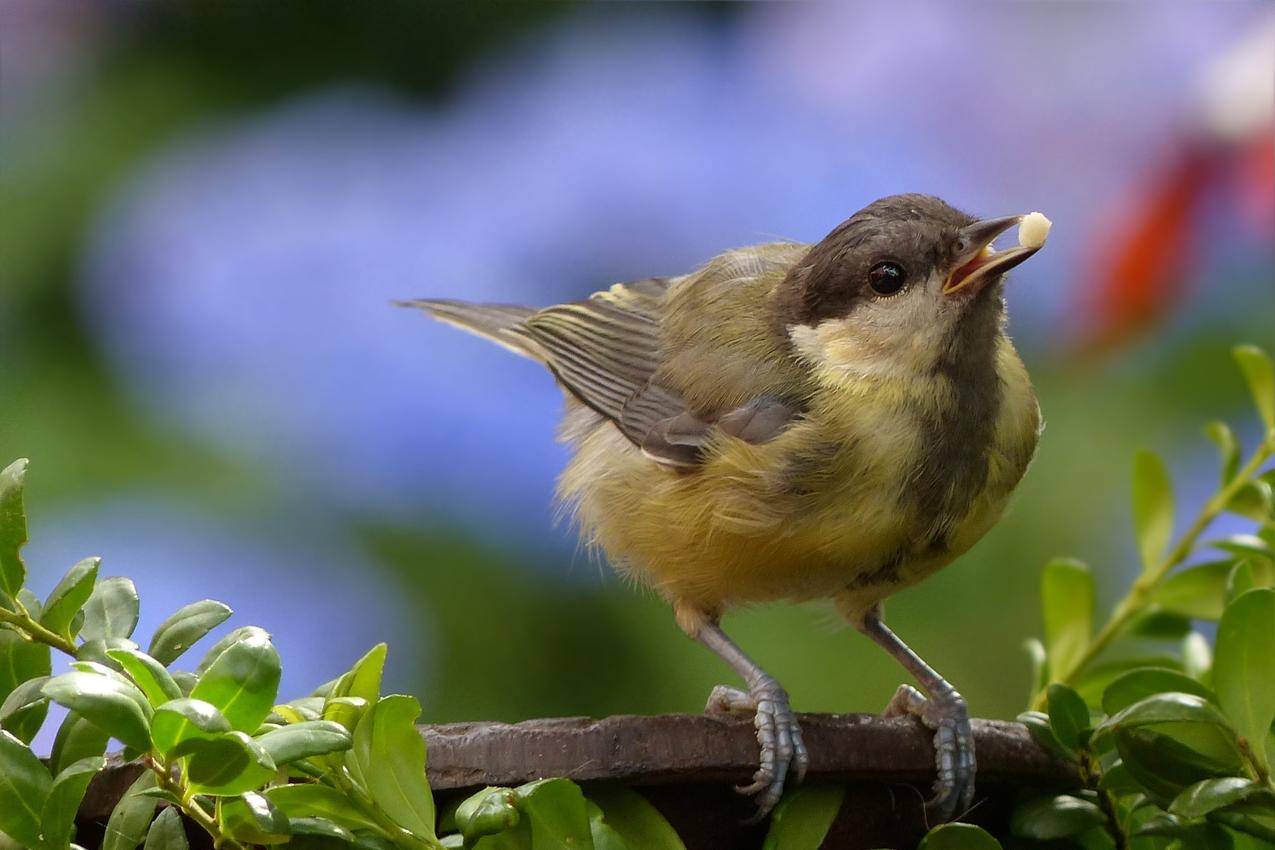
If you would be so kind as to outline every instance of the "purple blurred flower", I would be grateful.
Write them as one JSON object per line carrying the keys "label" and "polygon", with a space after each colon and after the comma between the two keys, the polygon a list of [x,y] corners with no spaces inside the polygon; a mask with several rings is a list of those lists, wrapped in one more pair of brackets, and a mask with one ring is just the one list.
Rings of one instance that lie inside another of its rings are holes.
{"label": "purple blurred flower", "polygon": [[125,575],[134,580],[143,604],[135,638],[143,647],[161,621],[178,608],[207,594],[229,605],[236,614],[199,647],[177,662],[177,669],[193,669],[202,654],[220,634],[240,625],[258,625],[271,632],[285,662],[280,694],[287,698],[301,695],[341,673],[377,642],[386,641],[394,648],[386,677],[403,685],[417,682],[431,645],[429,623],[409,603],[390,576],[379,575],[376,567],[318,517],[290,517],[274,524],[294,530],[286,541],[270,530],[272,517],[262,516],[251,522],[214,520],[193,505],[174,505],[169,498],[135,495],[32,521],[31,540],[23,555],[31,571],[31,588],[44,597],[69,565],[89,555],[102,556],[101,577]]}
{"label": "purple blurred flower", "polygon": [[814,240],[869,199],[897,191],[928,190],[987,215],[1042,208],[1059,222],[1049,256],[1011,296],[1019,329],[1043,328],[1065,296],[1057,284],[1076,271],[1088,224],[1129,168],[1172,127],[1191,66],[1232,35],[1251,10],[1245,3],[1164,14],[1151,7],[992,6],[832,4],[750,7],[733,27],[686,15],[591,9],[476,68],[446,108],[430,110],[364,88],[324,92],[180,140],[144,168],[102,215],[84,271],[85,309],[138,400],[177,426],[261,461],[315,499],[408,518],[428,509],[493,533],[535,537],[547,527],[552,477],[565,455],[550,442],[559,399],[540,367],[386,305],[391,298],[425,295],[536,303],[575,298],[619,280],[685,271],[723,248],[778,236]]}

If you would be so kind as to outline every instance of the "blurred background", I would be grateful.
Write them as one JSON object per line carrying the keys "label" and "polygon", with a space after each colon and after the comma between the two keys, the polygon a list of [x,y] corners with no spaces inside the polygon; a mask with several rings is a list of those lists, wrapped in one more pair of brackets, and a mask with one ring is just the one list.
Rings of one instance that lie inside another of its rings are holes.
{"label": "blurred background", "polygon": [[[1135,569],[1126,494],[1132,451],[1146,445],[1169,456],[1184,516],[1212,492],[1216,459],[1199,426],[1224,417],[1252,444],[1256,422],[1228,349],[1239,341],[1275,347],[1275,16],[1269,3],[887,3],[692,5],[273,2],[0,1],[0,462],[30,456],[28,564],[41,594],[80,556],[103,555],[103,574],[133,576],[143,596],[143,635],[180,604],[213,595],[273,633],[285,659],[284,692],[297,696],[343,670],[377,640],[390,642],[387,687],[421,695],[429,721],[698,710],[726,669],[680,634],[662,602],[626,587],[577,548],[571,528],[553,526],[552,486],[566,455],[553,439],[561,395],[538,366],[389,304],[393,298],[436,296],[542,304],[582,297],[613,282],[687,271],[727,247],[783,237],[812,242],[875,197],[908,190],[935,193],[980,216],[1043,210],[1056,223],[1048,249],[1015,275],[1009,293],[1013,334],[1035,377],[1049,429],[1008,517],[965,559],[889,604],[892,626],[963,690],[977,714],[1012,717],[1029,690],[1023,639],[1039,632],[1038,570],[1053,555],[1070,554],[1092,563],[1110,600]],[[779,606],[731,614],[727,629],[784,683],[802,710],[880,711],[904,673],[821,606]]]}

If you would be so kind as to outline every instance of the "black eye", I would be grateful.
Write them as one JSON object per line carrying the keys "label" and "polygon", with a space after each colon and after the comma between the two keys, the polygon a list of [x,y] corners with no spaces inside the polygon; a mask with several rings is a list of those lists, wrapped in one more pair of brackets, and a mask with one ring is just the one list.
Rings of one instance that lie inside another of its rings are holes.
{"label": "black eye", "polygon": [[887,261],[876,264],[869,272],[869,283],[874,292],[881,295],[891,295],[897,293],[903,286],[906,280],[906,272],[903,267],[896,263]]}

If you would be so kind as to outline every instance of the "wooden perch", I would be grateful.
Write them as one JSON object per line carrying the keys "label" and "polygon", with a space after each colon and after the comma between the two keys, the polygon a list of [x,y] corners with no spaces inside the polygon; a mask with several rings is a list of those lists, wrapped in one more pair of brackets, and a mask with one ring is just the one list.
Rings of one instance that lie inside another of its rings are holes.
{"label": "wooden perch", "polygon": [[[751,802],[733,793],[732,784],[747,781],[756,767],[757,747],[750,719],[678,715],[541,719],[512,724],[477,722],[422,726],[428,749],[428,775],[442,810],[447,802],[486,785],[515,785],[545,777],[563,776],[584,784],[611,782],[637,787],[673,824],[690,850],[760,848],[766,825],[747,827],[741,823],[751,812]],[[833,781],[847,785],[846,802],[824,846],[827,850],[913,846],[926,829],[922,805],[934,776],[933,734],[913,719],[858,715],[803,714],[800,719],[811,760],[806,782]],[[1079,781],[1074,767],[1051,758],[1018,723],[973,720],[978,764],[978,803],[967,819],[1000,830],[1018,793],[1075,787]],[[81,833],[86,839],[104,824],[114,804],[141,770],[136,764],[118,764],[94,779],[80,812]]]}

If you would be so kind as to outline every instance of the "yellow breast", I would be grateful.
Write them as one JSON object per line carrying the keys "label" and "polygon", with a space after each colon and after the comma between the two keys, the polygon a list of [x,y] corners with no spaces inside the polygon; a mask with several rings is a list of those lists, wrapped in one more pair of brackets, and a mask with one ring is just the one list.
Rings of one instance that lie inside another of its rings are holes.
{"label": "yellow breast", "polygon": [[1026,371],[1007,338],[995,354],[996,410],[986,428],[986,445],[969,455],[961,445],[934,448],[935,418],[961,395],[941,382],[925,385],[890,375],[875,381],[827,379],[804,417],[777,438],[759,446],[723,437],[700,470],[673,471],[648,460],[612,426],[581,407],[571,413],[576,454],[561,478],[560,495],[576,516],[587,541],[601,550],[618,569],[672,600],[690,601],[710,612],[749,602],[851,595],[868,605],[936,571],[969,548],[996,522],[1034,452],[1041,419]]}

